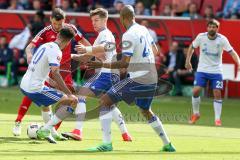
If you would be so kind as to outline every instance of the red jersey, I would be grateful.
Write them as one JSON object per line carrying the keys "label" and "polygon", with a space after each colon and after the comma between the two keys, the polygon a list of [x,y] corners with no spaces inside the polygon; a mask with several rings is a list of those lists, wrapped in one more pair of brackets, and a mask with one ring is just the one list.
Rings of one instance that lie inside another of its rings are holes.
{"label": "red jersey", "polygon": [[[71,67],[71,43],[69,43],[64,49],[63,51],[61,63],[60,68],[61,72],[60,72],[65,82],[70,85],[72,84]],[[31,42],[37,47],[38,47],[42,44],[49,42],[52,42],[56,40],[58,32],[57,32],[53,29],[52,25],[48,25],[50,26],[47,26],[36,35]],[[77,29],[74,25],[70,24],[64,23],[64,26],[72,27],[75,32],[75,37],[74,37],[77,42],[81,40],[82,39],[82,35]]]}

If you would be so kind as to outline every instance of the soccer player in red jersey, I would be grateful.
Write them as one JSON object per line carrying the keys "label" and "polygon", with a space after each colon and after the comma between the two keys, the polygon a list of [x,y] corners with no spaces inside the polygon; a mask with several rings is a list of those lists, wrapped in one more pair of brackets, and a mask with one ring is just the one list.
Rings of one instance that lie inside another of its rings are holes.
{"label": "soccer player in red jersey", "polygon": [[[65,13],[59,8],[55,8],[52,12],[52,14],[50,18],[51,25],[47,26],[37,34],[34,38],[26,48],[27,62],[30,63],[35,49],[41,45],[42,44],[55,41],[58,33],[63,27],[71,27],[75,32],[75,40],[86,46],[89,46],[90,44],[82,35],[76,28],[74,25],[65,23]],[[73,82],[71,72],[71,44],[69,44],[63,51],[64,53],[61,62],[60,71],[61,69],[61,75],[65,82],[68,87],[73,91]],[[18,137],[21,133],[21,122],[23,118],[28,110],[32,102],[33,101],[26,96],[22,99],[22,102],[19,107],[18,111],[18,115],[15,121],[15,125],[13,129],[13,134]],[[42,116],[45,123],[49,120],[52,114],[51,110],[46,109],[42,109]],[[53,135],[56,140],[63,140],[64,138],[55,131],[53,131]],[[75,109],[79,112],[75,114],[77,114],[81,113],[82,116],[86,112],[86,108],[77,108]],[[82,121],[76,123],[80,123],[80,126],[82,126]],[[57,129],[58,128],[60,124],[54,127]],[[51,75],[49,75],[50,79],[50,83],[51,81]]]}

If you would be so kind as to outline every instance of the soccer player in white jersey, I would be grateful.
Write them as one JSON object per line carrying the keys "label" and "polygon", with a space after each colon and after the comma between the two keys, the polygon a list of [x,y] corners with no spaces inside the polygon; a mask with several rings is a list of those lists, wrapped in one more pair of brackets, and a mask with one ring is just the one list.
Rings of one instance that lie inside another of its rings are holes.
{"label": "soccer player in white jersey", "polygon": [[[140,25],[135,22],[135,16],[133,6],[127,5],[120,11],[120,20],[123,25],[127,31],[123,34],[122,41],[122,60],[115,62],[108,62],[92,61],[87,63],[90,68],[102,68],[100,67],[115,69],[123,68],[127,68],[129,76],[116,84],[112,86],[110,90],[100,98],[100,114],[102,113],[106,121],[111,119],[111,106],[116,103],[122,100],[129,104],[136,104],[139,108],[144,116],[148,120],[149,124],[157,134],[162,140],[164,144],[162,151],[170,152],[174,152],[175,150],[168,137],[159,118],[151,111],[151,103],[157,87],[158,77],[155,65],[154,52],[156,52],[157,48],[146,27]],[[88,149],[91,151],[112,151],[111,132],[111,123],[106,123],[102,129],[106,131],[103,137],[103,144],[93,148]]]}
{"label": "soccer player in white jersey", "polygon": [[[69,44],[71,40],[74,36],[74,31],[70,28],[64,28],[60,30],[55,41],[46,43],[40,46],[35,53],[32,58],[32,60],[28,67],[27,71],[24,75],[20,85],[21,90],[23,94],[27,96],[35,103],[39,106],[47,107],[57,102],[61,102],[66,105],[60,107],[56,113],[37,133],[38,137],[47,139],[51,143],[57,143],[49,132],[56,128],[52,127],[62,120],[71,113],[76,106],[78,99],[77,97],[73,95],[66,85],[59,72],[60,68],[60,62],[62,58],[62,50]],[[48,77],[51,71],[52,77],[55,82],[59,87],[62,92],[59,91],[50,87],[48,87],[44,84]]]}
{"label": "soccer player in white jersey", "polygon": [[192,44],[189,48],[187,56],[186,61],[185,67],[190,70],[193,70],[190,62],[192,54],[195,48],[200,48],[200,54],[197,72],[195,77],[192,100],[192,105],[193,113],[189,122],[190,124],[194,124],[200,117],[200,110],[199,112],[200,104],[200,97],[199,95],[203,87],[206,87],[208,81],[210,82],[210,86],[213,90],[214,100],[213,104],[215,115],[215,125],[220,126],[222,125],[221,121],[222,103],[221,90],[223,89],[222,68],[222,55],[224,50],[231,55],[233,59],[237,64],[240,70],[240,62],[238,54],[236,53],[226,37],[223,35],[218,33],[220,23],[216,20],[210,20],[207,25],[207,32],[198,34],[198,35],[192,43]]}
{"label": "soccer player in white jersey", "polygon": [[[93,27],[96,32],[98,32],[98,36],[94,42],[93,46],[89,46],[85,47],[84,45],[77,45],[76,49],[77,49],[78,53],[83,53],[87,56],[94,56],[100,59],[104,62],[111,62],[116,56],[116,49],[107,50],[106,46],[111,44],[115,44],[115,39],[111,31],[107,27],[108,13],[106,9],[100,8],[90,11],[90,15],[92,22]],[[118,70],[114,70],[102,68],[98,74],[85,83],[82,89],[81,88],[79,94],[88,96],[93,97],[98,97],[110,89],[112,85],[118,82],[120,78],[119,77]],[[119,109],[114,104],[114,108],[112,111],[112,115],[113,119],[119,127],[124,141],[133,141],[127,130],[126,125],[123,119],[123,117]],[[71,132],[61,134],[66,137],[69,137],[74,139],[78,139],[78,131],[79,130],[75,129]],[[80,107],[86,107],[85,97],[81,97],[80,103]],[[72,58],[76,60],[81,60],[83,56],[74,54],[73,53]],[[100,120],[102,125],[106,122],[101,115]],[[83,115],[78,117],[83,118]],[[81,121],[81,119],[78,120]]]}

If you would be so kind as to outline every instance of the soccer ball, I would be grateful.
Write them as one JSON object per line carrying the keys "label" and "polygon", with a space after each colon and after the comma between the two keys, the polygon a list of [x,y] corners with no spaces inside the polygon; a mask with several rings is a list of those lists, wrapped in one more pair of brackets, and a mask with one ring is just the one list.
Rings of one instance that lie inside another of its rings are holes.
{"label": "soccer ball", "polygon": [[39,128],[40,130],[41,125],[38,123],[31,123],[27,128],[27,134],[30,139],[38,139],[37,133],[36,133]]}

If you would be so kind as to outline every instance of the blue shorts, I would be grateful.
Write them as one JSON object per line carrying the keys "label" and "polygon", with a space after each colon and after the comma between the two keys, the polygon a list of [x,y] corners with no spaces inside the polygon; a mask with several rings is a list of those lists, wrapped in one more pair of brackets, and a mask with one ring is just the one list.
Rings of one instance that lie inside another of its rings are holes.
{"label": "blue shorts", "polygon": [[22,93],[32,100],[33,102],[39,106],[48,106],[54,104],[60,100],[63,96],[64,95],[60,92],[52,88],[50,88],[46,86],[45,86],[42,91],[31,93],[29,93],[21,89]]}
{"label": "blue shorts", "polygon": [[212,89],[218,89],[222,90],[223,88],[223,83],[222,74],[216,74],[206,73],[200,72],[196,72],[195,76],[194,85],[195,86],[206,87],[208,80],[210,83],[211,90]]}
{"label": "blue shorts", "polygon": [[83,86],[83,87],[87,87],[88,88],[97,96],[101,95],[102,94],[107,92],[112,86],[118,82],[119,82],[120,78],[119,75],[112,73],[101,73],[99,74],[94,76],[87,81]]}
{"label": "blue shorts", "polygon": [[151,105],[157,86],[156,84],[141,84],[136,82],[129,78],[125,78],[127,79],[122,80],[113,86],[111,88],[107,93],[107,94],[111,99],[114,103],[116,103],[122,100],[126,102],[127,104],[131,104],[135,103],[136,105],[142,109],[147,110],[151,107]]}

